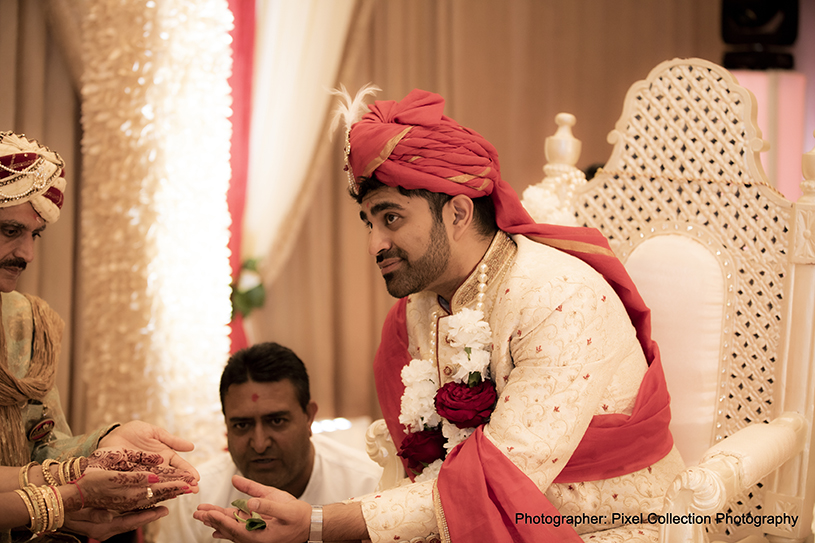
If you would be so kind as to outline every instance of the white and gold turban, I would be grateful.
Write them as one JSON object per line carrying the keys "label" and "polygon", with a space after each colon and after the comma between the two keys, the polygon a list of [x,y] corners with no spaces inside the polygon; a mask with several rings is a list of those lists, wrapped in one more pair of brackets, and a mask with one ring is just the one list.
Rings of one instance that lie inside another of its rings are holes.
{"label": "white and gold turban", "polygon": [[63,176],[64,162],[60,156],[35,140],[30,140],[23,135],[18,135],[11,132],[0,132],[0,208],[9,207],[29,202],[41,217],[49,224],[58,220],[63,202],[66,182]]}

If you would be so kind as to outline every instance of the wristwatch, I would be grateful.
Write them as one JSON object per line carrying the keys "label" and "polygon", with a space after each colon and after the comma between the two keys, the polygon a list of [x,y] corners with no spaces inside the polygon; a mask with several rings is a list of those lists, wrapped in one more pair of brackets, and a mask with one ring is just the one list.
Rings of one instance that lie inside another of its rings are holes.
{"label": "wristwatch", "polygon": [[313,505],[312,508],[311,518],[308,543],[323,543],[323,505]]}

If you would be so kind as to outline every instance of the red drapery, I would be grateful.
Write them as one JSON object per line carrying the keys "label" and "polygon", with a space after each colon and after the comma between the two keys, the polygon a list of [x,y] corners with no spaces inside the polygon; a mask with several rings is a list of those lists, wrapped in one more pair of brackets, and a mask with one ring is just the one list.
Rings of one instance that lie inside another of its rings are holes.
{"label": "red drapery", "polygon": [[[227,196],[228,206],[231,217],[229,248],[231,252],[230,261],[233,282],[237,281],[241,268],[241,257],[242,221],[244,212],[248,165],[254,48],[255,28],[255,2],[248,0],[229,0],[229,7],[234,17],[234,28],[231,33],[233,41],[233,70],[229,81],[232,91],[232,121],[231,156],[230,163],[232,174]],[[236,314],[230,326],[231,353],[248,346],[241,315]]]}

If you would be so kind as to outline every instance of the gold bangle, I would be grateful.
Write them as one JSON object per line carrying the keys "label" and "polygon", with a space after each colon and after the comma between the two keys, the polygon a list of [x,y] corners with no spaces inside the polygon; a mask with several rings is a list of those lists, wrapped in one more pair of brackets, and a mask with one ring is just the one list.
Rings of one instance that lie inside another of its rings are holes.
{"label": "gold bangle", "polygon": [[77,457],[72,459],[71,470],[72,481],[78,480],[82,475],[82,470],[81,465],[82,459],[81,457]]}
{"label": "gold bangle", "polygon": [[68,462],[61,462],[59,466],[58,474],[59,478],[59,484],[64,485],[68,483],[69,479],[69,474],[67,474],[67,466]]}
{"label": "gold bangle", "polygon": [[21,489],[25,488],[29,483],[29,479],[28,474],[31,467],[37,464],[37,462],[31,462],[21,468],[19,473],[18,480],[20,488]]}
{"label": "gold bangle", "polygon": [[34,507],[28,494],[24,490],[18,489],[14,491],[20,496],[24,503],[28,512],[30,517],[30,521],[31,531],[33,532],[36,520],[35,515]]}
{"label": "gold bangle", "polygon": [[60,510],[60,506],[58,496],[55,492],[54,487],[50,486],[42,486],[38,488],[45,498],[49,515],[49,522],[46,531],[49,532],[53,532],[61,527],[63,519]]}
{"label": "gold bangle", "polygon": [[45,505],[42,496],[34,485],[30,484],[23,489],[30,498],[35,514],[34,520],[30,529],[35,534],[41,533],[44,527],[47,513],[46,514]]}
{"label": "gold bangle", "polygon": [[64,503],[60,492],[57,487],[49,487],[54,494],[57,506],[57,516],[55,530],[59,529],[63,526],[65,518],[65,514]]}
{"label": "gold bangle", "polygon": [[32,484],[27,487],[32,489],[32,494],[35,495],[40,514],[40,519],[38,535],[45,532],[49,521],[48,509],[45,497],[38,487],[37,487]]}
{"label": "gold bangle", "polygon": [[52,459],[46,459],[42,464],[42,471],[43,477],[46,483],[50,485],[58,485],[56,478],[51,474],[50,467],[55,464],[59,464],[58,462]]}
{"label": "gold bangle", "polygon": [[57,518],[57,506],[55,502],[55,498],[49,490],[49,486],[41,486],[37,488],[40,493],[46,506],[47,522],[45,523],[44,532],[50,532],[54,531]]}

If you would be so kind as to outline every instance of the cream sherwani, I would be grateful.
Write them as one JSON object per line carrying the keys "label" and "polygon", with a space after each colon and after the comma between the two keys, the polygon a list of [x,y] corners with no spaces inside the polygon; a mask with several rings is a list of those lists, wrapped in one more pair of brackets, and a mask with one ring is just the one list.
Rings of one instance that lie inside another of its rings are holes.
{"label": "cream sherwani", "polygon": [[[594,414],[631,413],[647,364],[626,310],[611,286],[592,267],[565,253],[522,237],[499,232],[482,261],[487,264],[488,277],[484,313],[494,336],[490,370],[500,398],[483,433],[542,490],[562,515],[583,514],[607,516],[602,523],[575,527],[586,538],[655,540],[658,526],[636,525],[613,528],[611,513],[637,514],[658,511],[667,487],[684,466],[676,449],[647,469],[612,479],[566,484],[553,482],[579,443]],[[432,497],[435,480],[401,486],[361,498],[363,513],[373,542],[404,541],[439,533]],[[432,292],[412,294],[406,307],[410,356],[437,361],[443,386],[452,372],[447,366],[453,351],[446,342],[447,315]],[[452,313],[463,307],[475,308],[479,272],[474,272],[455,293],[451,302]],[[439,339],[438,361],[432,348],[433,331]]]}

